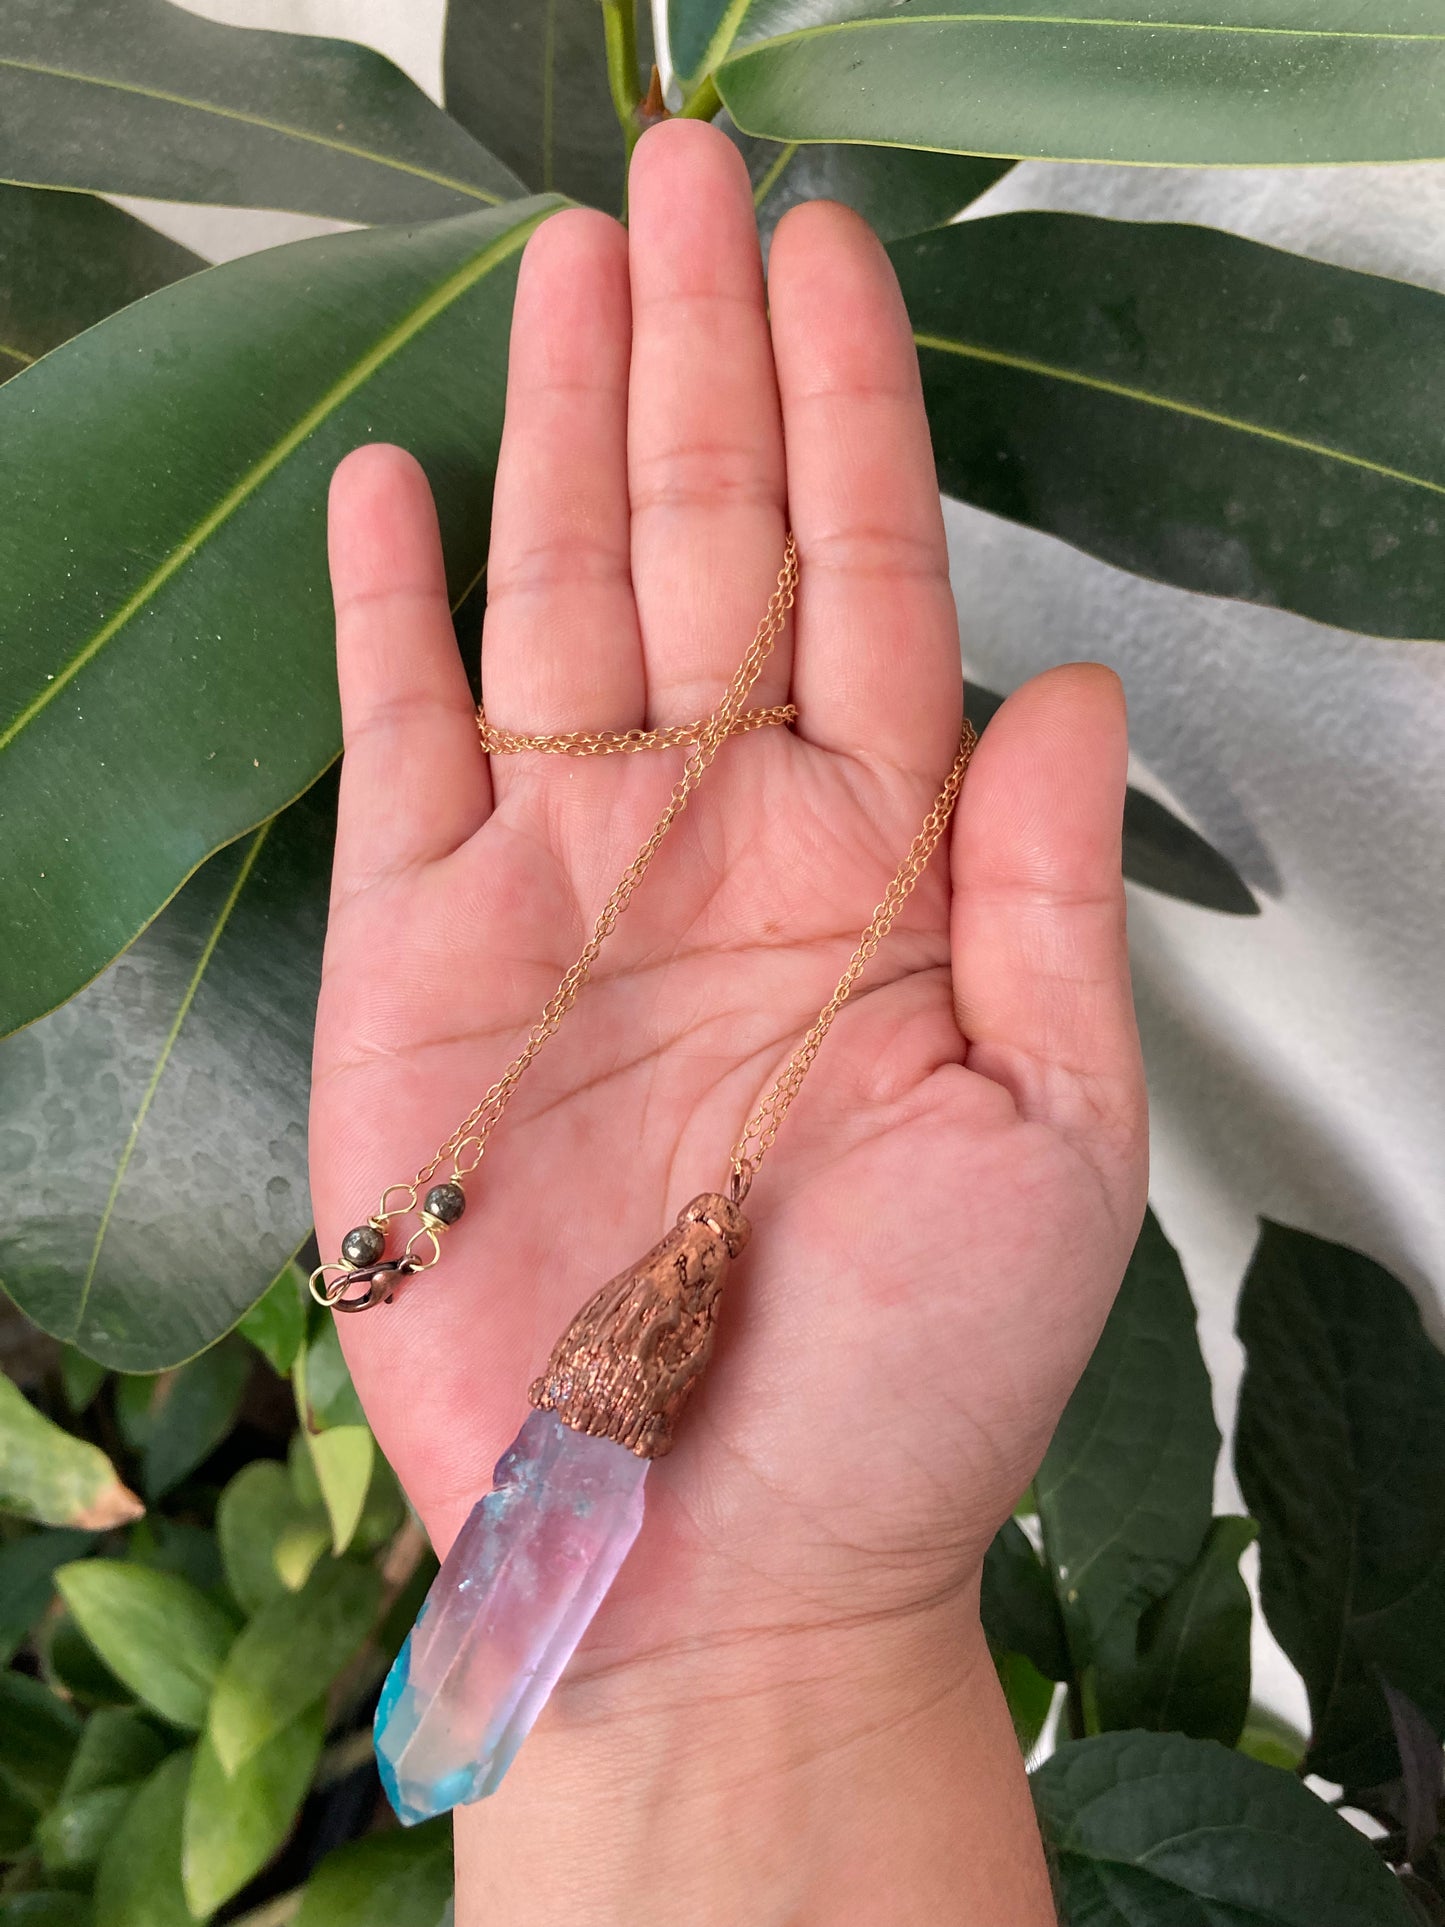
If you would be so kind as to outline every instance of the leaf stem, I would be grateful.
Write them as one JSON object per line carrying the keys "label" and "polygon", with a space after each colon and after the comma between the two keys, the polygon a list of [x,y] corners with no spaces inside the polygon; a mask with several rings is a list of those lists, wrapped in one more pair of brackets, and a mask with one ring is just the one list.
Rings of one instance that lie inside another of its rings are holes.
{"label": "leaf stem", "polygon": [[684,101],[678,111],[679,117],[695,118],[712,120],[722,108],[722,101],[713,76],[708,73]]}
{"label": "leaf stem", "polygon": [[623,132],[629,157],[642,129],[638,109],[641,93],[637,46],[635,10],[636,0],[603,0],[603,16],[609,86],[616,116]]}

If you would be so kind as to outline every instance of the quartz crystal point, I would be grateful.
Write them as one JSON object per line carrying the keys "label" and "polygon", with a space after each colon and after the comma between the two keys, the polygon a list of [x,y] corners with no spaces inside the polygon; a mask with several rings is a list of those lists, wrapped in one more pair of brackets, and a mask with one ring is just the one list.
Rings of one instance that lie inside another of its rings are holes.
{"label": "quartz crystal point", "polygon": [[493,1489],[474,1508],[443,1565],[383,1688],[375,1719],[376,1750],[385,1791],[400,1820],[409,1825],[494,1792],[614,1580],[641,1527],[648,1462],[618,1443],[571,1429],[550,1411],[534,1410],[496,1467]]}

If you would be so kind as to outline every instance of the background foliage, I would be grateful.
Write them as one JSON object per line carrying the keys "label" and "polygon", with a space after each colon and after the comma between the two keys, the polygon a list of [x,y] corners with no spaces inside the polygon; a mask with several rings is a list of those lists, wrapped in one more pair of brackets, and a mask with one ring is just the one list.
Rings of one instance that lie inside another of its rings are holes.
{"label": "background foliage", "polygon": [[[331,1330],[303,1305],[289,1261],[309,1236],[303,1121],[339,740],[323,557],[324,483],[342,451],[373,436],[406,442],[433,480],[463,642],[474,647],[513,282],[525,236],[567,196],[621,210],[629,145],[661,105],[647,89],[652,32],[627,0],[451,0],[441,109],[380,55],[343,40],[221,27],[160,0],[0,0],[0,812],[0,1275],[15,1305],[0,1388],[0,1855],[0,1923],[439,1922],[450,1884],[446,1829],[368,1833],[379,1813],[365,1721],[429,1557],[363,1421]],[[1442,637],[1442,296],[1198,227],[1031,213],[954,220],[1022,157],[1203,164],[1361,162],[1445,156],[1445,0],[1217,0],[1082,1],[1064,21],[1040,0],[664,0],[679,111],[722,120],[748,160],[763,238],[796,199],[829,193],[861,209],[888,241],[913,319],[943,489],[1148,577],[1398,639]],[[1060,1739],[1034,1780],[1068,1918],[1095,1927],[1215,1918],[1316,1927],[1445,1920],[1439,1829],[1445,1694],[1445,1367],[1403,1286],[1361,1254],[1269,1224],[1243,1281],[1237,1475],[1252,1517],[1212,1516],[1218,1432],[1183,1272],[1151,1219],[1105,1335],[1027,1500],[989,1553],[984,1611],[1024,1746]],[[208,268],[102,194],[300,210],[358,223],[356,231]],[[1125,868],[1136,882],[1230,916],[1259,908],[1232,865],[1155,797],[1129,792]],[[1310,1691],[1308,1741],[1250,1709],[1248,1559],[1259,1558],[1263,1611]],[[1327,1781],[1374,1845],[1309,1789]]]}

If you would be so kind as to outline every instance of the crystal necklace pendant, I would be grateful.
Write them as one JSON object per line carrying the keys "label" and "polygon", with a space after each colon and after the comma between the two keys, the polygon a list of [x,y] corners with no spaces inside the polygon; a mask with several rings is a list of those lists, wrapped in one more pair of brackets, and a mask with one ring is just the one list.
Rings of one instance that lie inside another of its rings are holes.
{"label": "crystal necklace pendant", "polygon": [[383,1786],[400,1820],[409,1825],[494,1792],[608,1592],[641,1528],[648,1463],[670,1450],[678,1417],[711,1356],[717,1305],[726,1273],[747,1242],[748,1226],[736,1204],[719,1194],[703,1194],[687,1206],[668,1235],[641,1260],[602,1288],[573,1320],[529,1394],[534,1409],[496,1467],[492,1490],[478,1502],[454,1543],[386,1680],[375,1718],[376,1748]]}

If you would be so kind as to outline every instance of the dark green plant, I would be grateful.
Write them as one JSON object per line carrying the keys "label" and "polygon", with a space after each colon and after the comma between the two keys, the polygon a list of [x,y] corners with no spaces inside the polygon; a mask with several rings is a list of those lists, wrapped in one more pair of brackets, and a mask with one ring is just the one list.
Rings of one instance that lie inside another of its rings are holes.
{"label": "dark green plant", "polygon": [[[459,632],[474,645],[514,275],[527,234],[567,197],[621,210],[629,148],[659,108],[635,0],[450,0],[443,111],[379,55],[347,42],[222,27],[158,0],[0,0],[0,933],[0,1276],[17,1305],[64,1346],[30,1398],[0,1385],[0,1631],[14,1660],[0,1697],[0,1922],[172,1925],[237,1906],[279,1923],[303,1886],[294,1815],[364,1754],[363,1707],[402,1615],[385,1604],[419,1554],[326,1329],[307,1326],[287,1264],[309,1235],[304,1120],[339,738],[323,548],[324,485],[338,456],[363,438],[403,441],[425,464],[438,501]],[[682,114],[721,118],[749,162],[763,237],[796,199],[829,193],[861,209],[888,241],[912,312],[943,489],[1149,577],[1395,638],[1443,634],[1442,296],[1195,227],[1025,213],[952,223],[1020,157],[1196,164],[1358,163],[1445,156],[1445,0],[1221,0],[1056,6],[1016,0],[660,0]],[[998,1537],[985,1578],[988,1618],[1022,1737],[1033,1743],[1060,1686],[1066,1739],[1036,1780],[1068,1910],[1098,1926],[1189,1917],[1308,1925],[1440,1919],[1441,1369],[1401,1288],[1357,1256],[1270,1228],[1245,1283],[1239,1478],[1255,1520],[1210,1518],[1216,1432],[1183,1277],[1153,1224],[1023,1517]],[[364,1892],[397,1927],[432,1927],[446,1903],[445,1837],[379,1835],[327,1862],[303,1887],[301,1927],[355,1919]],[[1315,1730],[1308,1759],[1386,1830],[1376,1853],[1286,1771],[1293,1743],[1248,1712],[1248,1598],[1237,1563],[1258,1529],[1265,1613],[1310,1688]],[[360,228],[210,268],[100,194],[311,211]],[[1124,861],[1133,880],[1222,914],[1259,908],[1235,869],[1154,797],[1130,791]],[[308,1423],[289,1446],[278,1374],[291,1377]]]}

